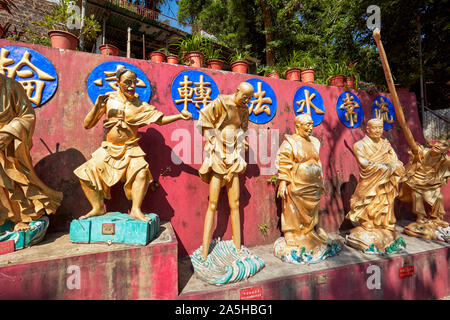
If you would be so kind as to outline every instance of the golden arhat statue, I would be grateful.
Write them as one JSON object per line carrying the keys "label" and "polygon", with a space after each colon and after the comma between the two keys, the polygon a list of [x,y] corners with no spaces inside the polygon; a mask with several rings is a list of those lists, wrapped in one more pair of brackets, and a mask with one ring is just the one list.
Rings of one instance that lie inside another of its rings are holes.
{"label": "golden arhat statue", "polygon": [[[249,83],[243,81],[232,95],[220,95],[206,106],[199,111],[200,115],[197,125],[206,139],[204,148],[206,156],[198,173],[204,182],[209,183],[209,203],[205,218],[202,246],[191,255],[191,261],[198,276],[204,281],[217,285],[240,281],[253,275],[265,266],[263,261],[251,254],[247,248],[241,245],[241,236],[239,206],[239,174],[245,172],[247,164],[245,160],[245,150],[249,147],[246,140],[248,126],[249,110],[248,104],[254,93],[254,87]],[[232,232],[232,241],[222,241],[215,239],[211,244],[212,229],[221,187],[226,187],[229,202]],[[241,270],[242,265],[245,270]]]}
{"label": "golden arhat statue", "polygon": [[[12,237],[16,239],[12,233],[20,231],[27,231],[31,228],[39,228],[39,238],[35,241],[42,239],[48,226],[48,219],[44,215],[54,214],[62,201],[62,193],[53,190],[44,184],[35,173],[30,153],[36,118],[34,110],[29,99],[20,83],[1,74],[0,75],[0,180],[0,227],[5,225],[8,221],[13,223],[12,232],[6,228],[6,234],[0,233],[0,242],[5,241]],[[34,243],[33,239],[24,239],[26,247]]]}
{"label": "golden arhat statue", "polygon": [[282,199],[281,227],[284,237],[277,240],[274,246],[274,254],[284,261],[295,263],[312,263],[321,261],[328,256],[333,255],[340,249],[335,243],[331,248],[328,237],[324,229],[316,228],[319,221],[319,203],[324,190],[322,167],[319,155],[320,141],[311,135],[313,128],[313,120],[309,114],[301,114],[295,118],[295,134],[286,136],[277,154],[276,165],[278,169],[278,178],[280,182],[277,195]]}
{"label": "golden arhat statue", "polygon": [[396,252],[399,246],[404,246],[402,238],[395,242],[397,238],[395,228],[394,201],[398,194],[398,185],[405,171],[402,162],[398,160],[397,156],[388,140],[382,138],[383,130],[383,120],[376,118],[368,121],[366,128],[366,136],[354,144],[353,150],[358,164],[360,179],[350,202],[351,209],[346,216],[353,224],[358,226],[351,230],[346,239],[347,244],[368,253],[391,253]]}
{"label": "golden arhat statue", "polygon": [[[413,211],[417,216],[417,221],[406,226],[404,230],[406,234],[427,239],[436,239],[444,241],[449,241],[450,237],[450,230],[449,223],[444,220],[445,211],[444,204],[444,198],[440,187],[446,184],[450,175],[450,159],[447,154],[450,146],[448,141],[438,141],[429,147],[417,144],[409,128],[406,123],[402,108],[396,91],[383,45],[382,46],[380,31],[375,28],[373,35],[378,47],[381,60],[389,90],[393,99],[393,103],[398,120],[410,149],[410,157],[406,174],[402,180],[403,181],[401,192],[399,198],[402,201],[412,202]],[[431,206],[431,210],[427,216],[425,209],[425,203]]]}
{"label": "golden arhat statue", "polygon": [[95,104],[84,120],[84,128],[91,129],[106,113],[106,117],[103,126],[107,131],[106,139],[98,149],[92,154],[92,158],[78,168],[74,172],[80,180],[82,188],[88,200],[92,206],[92,210],[79,219],[105,214],[104,199],[110,199],[110,187],[120,181],[124,182],[124,189],[127,199],[132,201],[130,216],[143,221],[150,219],[141,212],[141,205],[149,185],[153,180],[148,164],[144,158],[146,154],[138,144],[139,139],[138,128],[154,123],[160,125],[165,125],[180,119],[189,120],[193,116],[187,111],[183,111],[179,114],[166,116],[151,105],[139,99],[135,95],[137,77],[134,71],[123,68],[117,71],[116,75],[120,90],[111,92],[98,96]]}

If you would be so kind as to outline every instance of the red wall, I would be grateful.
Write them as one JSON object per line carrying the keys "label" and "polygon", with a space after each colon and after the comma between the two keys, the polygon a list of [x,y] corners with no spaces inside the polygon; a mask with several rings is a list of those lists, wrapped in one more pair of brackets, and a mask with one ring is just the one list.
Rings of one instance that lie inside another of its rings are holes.
{"label": "red wall", "polygon": [[[173,79],[181,72],[193,68],[177,65],[152,63],[148,61],[105,56],[75,51],[63,51],[29,44],[0,40],[0,46],[19,45],[30,47],[47,57],[56,68],[59,78],[59,86],[53,98],[41,107],[36,109],[37,120],[32,155],[37,173],[51,187],[64,193],[64,201],[56,215],[51,218],[50,231],[67,230],[71,220],[83,215],[90,209],[73,170],[90,158],[91,153],[99,147],[104,135],[101,123],[91,130],[83,129],[84,118],[93,105],[86,92],[86,81],[91,71],[101,63],[111,60],[121,60],[130,62],[144,71],[152,84],[152,96],[150,102],[167,115],[179,113],[172,101],[170,89]],[[194,136],[194,121],[178,121],[165,126],[152,125],[139,129],[143,137],[139,143],[146,153],[152,175],[162,185],[154,191],[149,190],[143,204],[143,211],[158,213],[162,220],[170,220],[178,238],[180,255],[191,253],[201,245],[204,217],[208,203],[208,185],[201,181],[197,171],[201,164],[184,163],[177,165],[171,162],[171,149],[180,142],[172,140],[171,135],[174,129],[181,128],[187,129]],[[322,141],[321,157],[326,183],[326,194],[321,201],[320,226],[329,231],[344,229],[348,226],[343,220],[349,208],[349,201],[359,178],[357,165],[352,152],[352,145],[364,136],[365,122],[372,117],[372,103],[375,96],[363,91],[353,91],[360,99],[364,112],[364,123],[357,129],[349,129],[342,124],[336,115],[336,99],[346,89],[321,85],[307,84],[320,91],[326,107],[326,114],[322,123],[314,129],[313,134]],[[275,186],[266,181],[274,174],[261,175],[263,165],[249,164],[245,173],[241,178],[241,216],[243,244],[247,246],[270,243],[280,236],[280,202],[275,200]],[[292,102],[296,90],[304,84],[299,82],[260,77],[270,85],[277,95],[278,105],[276,115],[271,122],[261,125],[250,123],[249,128],[262,131],[278,129],[280,145],[285,133],[293,133],[294,113]],[[232,94],[240,82],[258,76],[200,69],[212,77],[223,94]],[[417,141],[421,143],[425,141],[422,133],[418,115],[415,94],[409,93],[400,96],[406,119]],[[231,240],[231,229],[226,195],[223,191],[220,199],[217,222],[212,236]],[[406,142],[401,131],[395,127],[385,133],[402,161],[406,163],[408,159]],[[126,212],[130,206],[123,193],[122,184],[112,188],[113,200],[107,202],[107,210]],[[402,217],[412,218],[409,204],[399,204],[396,212],[402,212]],[[268,225],[268,233],[263,235],[257,225]],[[450,200],[447,196],[446,208],[450,208]],[[250,148],[257,152],[254,143]],[[445,186],[444,195],[450,190]]]}

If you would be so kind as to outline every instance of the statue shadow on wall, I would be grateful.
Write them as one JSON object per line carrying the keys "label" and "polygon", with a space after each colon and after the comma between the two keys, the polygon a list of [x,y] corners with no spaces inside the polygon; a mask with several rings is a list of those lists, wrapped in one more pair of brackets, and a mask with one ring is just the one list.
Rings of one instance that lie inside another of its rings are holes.
{"label": "statue shadow on wall", "polygon": [[[157,182],[161,176],[168,176],[176,178],[183,172],[193,175],[198,176],[198,170],[184,163],[181,159],[177,159],[180,163],[179,165],[172,162],[172,149],[165,143],[165,139],[161,133],[155,128],[148,128],[145,133],[141,133],[141,139],[138,143],[146,154],[145,160],[149,163],[149,168],[154,180],[150,185],[143,201],[141,208],[144,213],[155,213],[159,215],[161,221],[171,221],[175,211],[167,199],[168,194],[162,185]],[[105,202],[107,211],[117,211],[125,213],[129,212],[132,203],[126,198],[123,188],[124,184],[120,182],[111,188],[111,199]],[[188,254],[182,243],[178,241],[181,246],[178,254]],[[174,231],[179,240],[176,230]]]}
{"label": "statue shadow on wall", "polygon": [[42,138],[41,141],[50,153],[49,155],[41,159],[34,167],[36,173],[43,182],[49,187],[55,190],[63,193],[63,199],[60,206],[54,215],[49,216],[50,222],[48,232],[68,232],[71,220],[76,219],[90,211],[91,207],[82,190],[79,180],[73,172],[77,167],[87,161],[82,153],[76,149],[72,148],[63,151],[59,151],[59,143],[56,144],[56,151],[53,153]]}

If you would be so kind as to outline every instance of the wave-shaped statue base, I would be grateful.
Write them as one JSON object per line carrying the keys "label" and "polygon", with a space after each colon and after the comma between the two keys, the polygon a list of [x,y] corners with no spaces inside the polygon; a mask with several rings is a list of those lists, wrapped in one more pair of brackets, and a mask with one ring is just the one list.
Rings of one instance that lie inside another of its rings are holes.
{"label": "wave-shaped statue base", "polygon": [[202,246],[193,253],[190,257],[196,274],[203,280],[208,283],[216,285],[223,285],[244,280],[254,275],[264,267],[264,262],[259,258],[251,253],[243,244],[239,250],[236,249],[232,240],[226,241],[220,241],[220,238],[212,241],[210,246],[210,250],[206,259],[202,258]]}
{"label": "wave-shaped statue base", "polygon": [[37,220],[32,221],[28,224],[29,228],[25,230],[19,231],[7,231],[15,225],[10,221],[8,221],[0,227],[0,242],[3,242],[13,240],[14,242],[14,250],[17,250],[29,247],[41,241],[44,237],[46,233],[47,229],[49,225],[49,219],[47,216],[43,216]]}

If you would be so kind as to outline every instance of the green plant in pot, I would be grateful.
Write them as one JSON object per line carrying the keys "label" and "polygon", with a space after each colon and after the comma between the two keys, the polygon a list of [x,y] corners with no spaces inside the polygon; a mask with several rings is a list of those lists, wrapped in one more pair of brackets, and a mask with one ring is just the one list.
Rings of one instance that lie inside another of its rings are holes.
{"label": "green plant in pot", "polygon": [[229,61],[232,71],[232,72],[243,73],[247,73],[248,65],[247,58],[251,56],[251,52],[246,50],[242,50],[236,49],[234,53],[233,54],[229,56]]}
{"label": "green plant in pot", "polygon": [[73,12],[69,9],[76,3],[70,0],[59,0],[59,2],[52,6],[51,9],[47,15],[43,16],[43,19],[39,21],[32,21],[32,23],[38,26],[43,27],[48,30],[48,34],[51,40],[52,47],[56,48],[76,50],[79,42],[79,38],[75,35],[68,31],[68,23],[73,14]]}
{"label": "green plant in pot", "polygon": [[202,52],[202,47],[205,43],[205,39],[198,33],[193,34],[184,37],[179,37],[178,41],[175,45],[179,50],[182,55],[183,62],[189,66],[198,67],[203,67],[203,62],[204,56]]}
{"label": "green plant in pot", "polygon": [[347,71],[347,67],[346,64],[340,61],[331,61],[333,62],[328,62],[328,72],[329,76],[328,80],[330,85],[340,87],[344,87],[345,85],[345,75]]}
{"label": "green plant in pot", "polygon": [[171,53],[165,48],[161,48],[159,49],[151,52],[150,55],[150,60],[153,62],[159,63],[161,62],[165,62],[166,58],[167,55]]}
{"label": "green plant in pot", "polygon": [[318,65],[318,64],[315,59],[308,54],[304,54],[301,59],[301,70],[302,68],[301,75],[301,81],[307,83],[314,83],[315,78],[314,77],[315,71]]}
{"label": "green plant in pot", "polygon": [[346,74],[345,73],[346,79],[345,77],[346,86],[351,89],[357,89],[359,86],[359,82],[360,78],[359,74],[356,70],[356,64],[358,63],[349,63],[347,67]]}
{"label": "green plant in pot", "polygon": [[212,40],[208,39],[206,41],[205,39],[205,44],[202,48],[202,51],[207,62],[207,67],[211,69],[220,70],[221,70],[225,62],[221,54],[223,49],[219,48],[215,48],[214,43]]}
{"label": "green plant in pot", "polygon": [[296,81],[300,81],[301,69],[301,57],[302,55],[300,51],[298,51],[294,50],[288,57],[284,62],[284,66],[285,72],[284,72],[286,81],[287,80]]}

